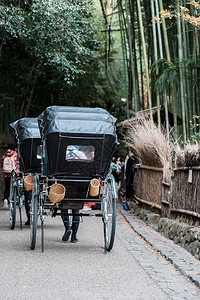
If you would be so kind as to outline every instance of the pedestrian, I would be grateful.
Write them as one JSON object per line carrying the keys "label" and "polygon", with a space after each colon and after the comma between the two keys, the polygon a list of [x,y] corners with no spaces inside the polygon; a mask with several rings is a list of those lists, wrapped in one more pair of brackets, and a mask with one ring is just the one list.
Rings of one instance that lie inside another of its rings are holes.
{"label": "pedestrian", "polygon": [[110,168],[114,177],[116,176],[117,165],[116,158],[117,157],[113,156],[112,159],[110,166]]}
{"label": "pedestrian", "polygon": [[130,149],[129,152],[129,157],[127,161],[126,168],[126,201],[122,203],[125,210],[129,210],[130,203],[130,199],[132,195],[133,189],[133,183],[135,168],[136,164],[139,162],[135,155],[134,150]]}
{"label": "pedestrian", "polygon": [[4,181],[5,185],[4,194],[4,202],[3,200],[4,209],[8,209],[9,207],[9,203],[10,189],[11,173],[13,169],[16,170],[17,174],[18,175],[19,175],[18,170],[18,162],[17,153],[15,150],[15,145],[11,144],[8,144],[8,148],[6,152],[3,156],[1,160],[1,164],[3,169],[4,175]]}
{"label": "pedestrian", "polygon": [[70,223],[69,217],[69,213],[68,209],[63,209],[61,215],[61,217],[63,221],[65,228],[65,232],[62,238],[62,241],[67,242],[69,239],[71,234],[71,242],[73,243],[77,243],[78,241],[77,237],[76,236],[77,234],[80,221],[79,210],[75,209],[72,209],[72,226]]}
{"label": "pedestrian", "polygon": [[122,166],[121,159],[119,156],[116,161],[116,173],[115,178],[116,182],[117,192],[120,188],[121,184],[121,172]]}

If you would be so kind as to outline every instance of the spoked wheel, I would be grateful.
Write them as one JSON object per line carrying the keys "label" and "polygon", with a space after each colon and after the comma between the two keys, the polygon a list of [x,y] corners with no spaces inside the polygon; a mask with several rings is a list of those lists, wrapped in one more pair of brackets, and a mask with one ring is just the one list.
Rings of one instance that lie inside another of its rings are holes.
{"label": "spoked wheel", "polygon": [[113,176],[109,175],[107,179],[107,189],[106,194],[103,199],[102,206],[103,214],[104,232],[105,252],[107,251],[111,251],[112,248],[114,243],[116,224],[116,196],[115,181]]}
{"label": "spoked wheel", "polygon": [[22,229],[22,210],[21,212],[22,206],[22,202],[21,204],[22,200],[21,201],[22,196],[20,195],[18,195],[19,206],[19,210],[20,222],[20,229]]}
{"label": "spoked wheel", "polygon": [[40,209],[40,213],[41,229],[41,238],[42,252],[44,252],[44,204],[45,200],[44,195],[40,194],[39,197]]}
{"label": "spoked wheel", "polygon": [[17,195],[17,184],[16,175],[15,171],[12,171],[11,175],[10,192],[10,228],[13,230],[15,228],[16,216],[16,211]]}
{"label": "spoked wheel", "polygon": [[37,173],[35,176],[34,174],[33,181],[32,198],[31,202],[30,219],[30,234],[31,250],[35,250],[36,240],[37,220],[38,214],[38,207],[39,189],[39,179]]}
{"label": "spoked wheel", "polygon": [[19,211],[20,223],[20,229],[22,229],[22,211],[23,203],[22,194],[23,180],[22,178],[18,178],[17,182],[18,190],[18,201],[17,203],[19,207]]}

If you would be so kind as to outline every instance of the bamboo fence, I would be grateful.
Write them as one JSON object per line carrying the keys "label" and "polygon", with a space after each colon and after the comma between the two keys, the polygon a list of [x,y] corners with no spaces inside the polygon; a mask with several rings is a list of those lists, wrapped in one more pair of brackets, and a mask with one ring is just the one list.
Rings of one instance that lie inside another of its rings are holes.
{"label": "bamboo fence", "polygon": [[138,201],[141,206],[146,207],[154,212],[156,211],[163,217],[182,220],[192,225],[199,224],[200,222],[200,168],[199,166],[188,168],[190,167],[183,167],[175,168],[171,184],[163,181],[163,170],[164,169],[141,165],[136,167],[134,181],[134,199]]}
{"label": "bamboo fence", "polygon": [[196,166],[197,167],[180,167],[174,169],[174,176],[172,182],[172,195],[170,203],[170,213],[171,217],[182,217],[188,222],[192,224],[198,220],[199,223],[200,217],[200,167]]}
{"label": "bamboo fence", "polygon": [[135,175],[134,184],[134,195],[135,199],[146,206],[150,206],[152,210],[157,210],[161,211],[162,188],[163,172],[163,168],[152,167],[143,165],[139,165],[141,166],[137,166]]}

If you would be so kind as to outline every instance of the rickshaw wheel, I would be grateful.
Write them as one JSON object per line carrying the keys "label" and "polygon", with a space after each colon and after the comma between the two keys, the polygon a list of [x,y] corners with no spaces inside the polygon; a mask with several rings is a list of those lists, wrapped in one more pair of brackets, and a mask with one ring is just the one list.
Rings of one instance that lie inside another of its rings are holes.
{"label": "rickshaw wheel", "polygon": [[18,203],[19,209],[20,225],[20,229],[22,229],[22,209],[23,205],[22,192],[20,188],[20,186],[24,186],[23,185],[22,179],[21,179],[17,181],[18,183]]}
{"label": "rickshaw wheel", "polygon": [[22,229],[22,213],[21,209],[22,207],[21,203],[22,199],[21,201],[22,196],[20,195],[18,195],[19,206],[19,210],[20,222],[20,229]]}
{"label": "rickshaw wheel", "polygon": [[104,232],[105,252],[107,251],[111,251],[112,248],[114,243],[116,224],[116,198],[115,181],[113,176],[112,175],[108,178],[107,183],[107,189],[105,197],[103,203],[103,212]]}
{"label": "rickshaw wheel", "polygon": [[33,183],[32,198],[31,204],[30,219],[30,236],[31,246],[31,250],[35,250],[36,240],[37,220],[38,214],[37,215],[38,208],[38,192],[39,184],[37,175],[35,175],[33,179]]}
{"label": "rickshaw wheel", "polygon": [[11,177],[10,194],[10,228],[13,230],[15,227],[16,215],[16,210],[17,196],[17,192],[16,179],[15,172],[12,172]]}

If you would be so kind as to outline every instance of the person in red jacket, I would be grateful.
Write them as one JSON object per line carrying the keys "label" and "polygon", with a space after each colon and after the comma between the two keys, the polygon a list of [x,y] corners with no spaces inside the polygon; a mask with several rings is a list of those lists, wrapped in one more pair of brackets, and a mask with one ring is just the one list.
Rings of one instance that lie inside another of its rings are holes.
{"label": "person in red jacket", "polygon": [[9,144],[11,145],[8,145],[8,148],[6,152],[3,156],[1,160],[1,164],[4,172],[4,181],[5,185],[4,194],[4,209],[8,209],[8,202],[10,191],[10,187],[11,173],[13,169],[15,169],[18,175],[18,165],[17,152],[15,151],[15,147],[13,144]]}

